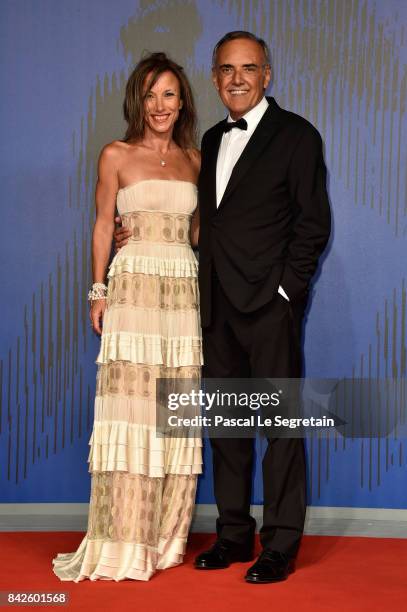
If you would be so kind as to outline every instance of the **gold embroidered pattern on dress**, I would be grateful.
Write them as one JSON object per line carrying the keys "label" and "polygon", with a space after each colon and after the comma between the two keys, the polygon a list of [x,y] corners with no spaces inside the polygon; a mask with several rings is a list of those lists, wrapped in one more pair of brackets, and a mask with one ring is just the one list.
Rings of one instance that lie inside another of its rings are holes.
{"label": "gold embroidered pattern on dress", "polygon": [[107,300],[107,306],[120,305],[167,310],[198,309],[199,299],[199,294],[197,278],[190,277],[168,278],[157,275],[150,275],[124,272],[112,278],[109,282]]}
{"label": "gold embroidered pattern on dress", "polygon": [[89,513],[88,538],[128,542],[156,546],[160,538],[179,537],[186,538],[189,529],[194,503],[196,488],[196,476],[168,475],[164,478],[152,478],[141,475],[121,472],[95,472],[92,476],[92,489]]}
{"label": "gold embroidered pattern on dress", "polygon": [[198,383],[200,379],[200,366],[189,366],[174,368],[147,365],[143,364],[134,364],[130,362],[120,361],[100,365],[97,374],[96,396],[103,396],[121,394],[128,396],[138,396],[144,398],[155,398],[156,388],[156,381],[159,378],[178,379],[190,379]]}
{"label": "gold embroidered pattern on dress", "polygon": [[167,244],[189,244],[189,232],[191,215],[181,214],[171,214],[162,212],[148,211],[138,211],[124,214],[121,216],[123,226],[131,230],[132,234],[130,240],[155,242]]}

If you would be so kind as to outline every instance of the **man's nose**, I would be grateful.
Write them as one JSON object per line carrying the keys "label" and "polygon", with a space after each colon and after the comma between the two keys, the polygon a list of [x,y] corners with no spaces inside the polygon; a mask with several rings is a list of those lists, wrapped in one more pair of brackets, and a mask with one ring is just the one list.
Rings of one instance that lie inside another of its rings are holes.
{"label": "man's nose", "polygon": [[233,73],[232,84],[236,86],[236,85],[240,85],[244,82],[242,70],[241,72],[239,69],[235,69]]}

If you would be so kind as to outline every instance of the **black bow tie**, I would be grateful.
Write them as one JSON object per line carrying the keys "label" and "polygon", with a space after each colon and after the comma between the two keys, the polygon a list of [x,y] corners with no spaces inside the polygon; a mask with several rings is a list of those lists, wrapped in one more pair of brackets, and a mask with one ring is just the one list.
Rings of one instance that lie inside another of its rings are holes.
{"label": "black bow tie", "polygon": [[237,128],[243,130],[247,130],[247,122],[244,118],[240,118],[238,121],[234,122],[226,122],[223,127],[223,132],[226,133],[233,129],[233,128]]}

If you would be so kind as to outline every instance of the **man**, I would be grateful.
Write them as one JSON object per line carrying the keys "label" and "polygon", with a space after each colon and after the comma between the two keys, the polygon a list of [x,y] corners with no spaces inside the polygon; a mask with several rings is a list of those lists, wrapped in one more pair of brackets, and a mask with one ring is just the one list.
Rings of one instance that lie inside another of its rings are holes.
{"label": "man", "polygon": [[[216,45],[213,56],[213,82],[230,116],[205,132],[202,141],[202,163],[198,186],[200,215],[199,256],[199,279],[204,359],[204,378],[299,378],[301,374],[301,324],[311,279],[316,269],[319,256],[327,244],[330,231],[330,216],[321,138],[315,128],[303,118],[281,109],[273,98],[265,98],[264,94],[271,77],[269,53],[265,42],[247,31],[227,33]],[[302,439],[270,438],[263,460],[264,510],[260,536],[263,552],[247,572],[245,579],[250,583],[268,583],[285,579],[292,568],[303,531],[306,503],[304,444]],[[234,562],[252,560],[256,521],[250,516],[254,442],[253,438],[211,438],[215,496],[219,513],[217,521],[217,540],[211,549],[198,555],[194,566],[199,569],[224,569]]]}
{"label": "man", "polygon": [[[213,82],[229,114],[228,118],[208,130],[203,136],[201,149],[202,161],[199,183],[200,227],[199,248],[200,264],[199,279],[204,347],[204,376],[218,378],[256,377],[297,378],[301,377],[301,322],[310,282],[330,233],[330,215],[325,183],[326,171],[323,159],[321,138],[315,128],[304,119],[279,108],[274,99],[263,97],[271,77],[269,53],[264,41],[247,32],[230,32],[217,43],[213,56]],[[306,505],[305,468],[303,439],[270,439],[263,460],[264,515],[260,536],[263,552],[246,574],[246,582],[267,583],[286,578],[298,549],[303,529]],[[215,496],[219,512],[216,543],[210,550],[198,556],[194,565],[201,570],[226,567],[233,562],[252,559],[255,523],[250,514],[250,506],[254,444],[254,439],[212,439]]]}

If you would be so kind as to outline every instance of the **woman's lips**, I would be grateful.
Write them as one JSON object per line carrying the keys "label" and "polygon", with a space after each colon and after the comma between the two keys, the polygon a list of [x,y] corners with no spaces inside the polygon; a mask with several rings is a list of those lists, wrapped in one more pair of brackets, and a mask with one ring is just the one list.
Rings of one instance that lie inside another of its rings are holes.
{"label": "woman's lips", "polygon": [[159,123],[164,123],[170,116],[169,114],[161,115],[156,115],[152,114],[151,117],[152,115],[153,120]]}

